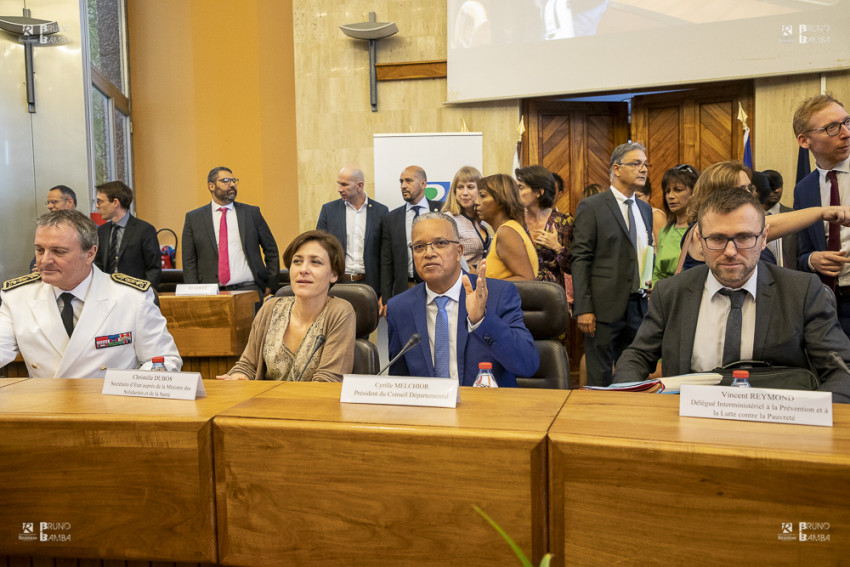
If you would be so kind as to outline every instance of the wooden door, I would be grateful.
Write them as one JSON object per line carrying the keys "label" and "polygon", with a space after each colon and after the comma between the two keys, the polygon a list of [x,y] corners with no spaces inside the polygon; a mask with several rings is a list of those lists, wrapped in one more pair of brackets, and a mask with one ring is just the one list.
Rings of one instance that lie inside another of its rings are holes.
{"label": "wooden door", "polygon": [[[661,181],[665,171],[680,163],[690,164],[700,171],[717,162],[728,160],[740,160],[743,156],[743,131],[737,119],[739,101],[748,115],[748,125],[754,125],[754,100],[751,80],[732,83],[724,83],[675,92],[637,96],[632,99],[632,139],[646,145],[648,160],[653,166],[650,172],[650,179],[653,190],[651,199],[653,206],[662,209]],[[751,136],[751,147],[754,147],[754,132]]]}
{"label": "wooden door", "polygon": [[556,204],[559,211],[574,213],[583,188],[588,184],[597,183],[607,188],[609,184],[609,156],[617,145],[628,141],[628,104],[623,102],[577,102],[525,101],[524,115],[528,117],[528,126],[523,142],[523,165],[539,164],[560,175],[565,181],[565,194]]}

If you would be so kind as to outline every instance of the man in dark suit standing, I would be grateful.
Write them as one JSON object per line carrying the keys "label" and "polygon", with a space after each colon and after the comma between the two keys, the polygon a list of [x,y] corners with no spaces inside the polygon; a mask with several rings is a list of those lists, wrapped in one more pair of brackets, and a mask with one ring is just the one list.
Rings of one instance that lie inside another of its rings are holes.
{"label": "man in dark suit standing", "polygon": [[133,198],[133,191],[121,181],[112,181],[96,186],[96,207],[102,218],[108,222],[98,227],[98,249],[94,264],[107,274],[121,273],[150,282],[155,291],[161,277],[161,256],[155,228],[150,224],[133,216],[129,211]]}
{"label": "man in dark suit standing", "polygon": [[647,308],[646,290],[647,282],[641,281],[640,273],[647,247],[652,245],[652,211],[650,206],[634,196],[635,189],[645,185],[649,168],[644,147],[637,143],[625,143],[614,149],[610,161],[610,189],[582,200],[578,206],[573,230],[572,257],[572,271],[577,322],[580,330],[584,333],[588,385],[606,386],[611,384],[613,363],[633,339]]}
{"label": "man in dark suit standing", "polygon": [[[792,125],[800,147],[810,150],[815,158],[817,169],[798,182],[794,191],[794,209],[831,205],[850,205],[850,117],[841,102],[827,94],[805,99],[796,110]],[[834,289],[838,303],[838,318],[845,333],[850,334],[850,256],[850,229],[834,224],[815,223],[797,234],[798,266],[800,270],[818,273],[826,285]]]}
{"label": "man in dark suit standing", "polygon": [[234,202],[237,195],[238,180],[228,167],[215,167],[208,175],[208,188],[212,197],[212,202],[187,213],[183,230],[183,250],[184,282],[189,283],[218,283],[221,290],[256,290],[261,298],[276,290],[280,270],[278,249],[270,229],[260,212],[259,207]]}
{"label": "man in dark suit standing", "polygon": [[413,219],[423,213],[440,211],[441,202],[427,200],[424,195],[427,184],[427,177],[424,170],[417,166],[409,166],[403,170],[399,180],[403,199],[407,202],[385,215],[382,220],[381,235],[381,276],[380,281],[383,306],[381,314],[384,314],[387,301],[393,296],[403,292],[420,280],[414,270],[413,259],[409,246]]}
{"label": "man in dark suit standing", "polygon": [[695,236],[705,255],[706,264],[659,282],[653,291],[648,313],[634,341],[617,361],[614,382],[644,380],[662,357],[664,376],[707,371],[740,360],[756,359],[779,365],[813,369],[822,383],[819,389],[833,392],[833,402],[850,403],[850,373],[839,359],[850,360],[850,340],[841,330],[827,290],[816,276],[777,267],[758,260],[768,238],[764,212],[754,195],[737,187],[715,191],[707,198],[700,210]]}
{"label": "man in dark suit standing", "polygon": [[[782,175],[777,170],[765,170],[761,172],[754,172],[752,182],[757,188],[758,195],[763,207],[768,215],[774,215],[793,211],[793,209],[780,203],[784,190],[784,181]],[[797,269],[796,234],[789,234],[767,243],[767,248],[773,253],[778,265],[791,269]]]}
{"label": "man in dark suit standing", "polygon": [[386,206],[376,201],[369,199],[364,190],[364,175],[362,170],[356,167],[346,166],[340,170],[337,179],[337,187],[340,199],[323,204],[316,228],[333,234],[340,242],[346,253],[344,275],[340,278],[340,282],[361,282],[370,285],[380,298],[380,249],[381,243],[380,232],[381,220],[388,211]]}
{"label": "man in dark suit standing", "polygon": [[484,260],[479,264],[477,278],[461,270],[463,247],[460,243],[455,219],[443,213],[424,213],[415,220],[412,232],[412,249],[417,270],[424,282],[391,299],[387,309],[389,356],[394,358],[413,334],[420,334],[420,342],[390,367],[390,374],[398,375],[444,377],[457,380],[461,386],[473,386],[480,362],[492,362],[494,377],[500,387],[517,387],[516,376],[531,376],[538,370],[539,356],[532,337],[524,324],[519,295],[513,283],[485,278],[486,266]]}

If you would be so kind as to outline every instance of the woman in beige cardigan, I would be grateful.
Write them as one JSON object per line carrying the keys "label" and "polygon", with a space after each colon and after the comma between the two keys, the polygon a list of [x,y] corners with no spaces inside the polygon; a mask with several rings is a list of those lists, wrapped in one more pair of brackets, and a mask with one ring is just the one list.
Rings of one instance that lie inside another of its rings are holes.
{"label": "woman in beige cardigan", "polygon": [[[255,317],[248,342],[240,359],[226,375],[216,378],[237,380],[256,379],[291,381],[340,381],[343,374],[351,372],[353,367],[355,334],[355,314],[350,304],[345,300],[328,296],[328,290],[344,272],[344,252],[338,240],[327,232],[314,230],[303,233],[295,238],[283,254],[284,265],[288,266],[294,297],[278,297],[268,300]],[[323,335],[327,341],[317,347]]]}

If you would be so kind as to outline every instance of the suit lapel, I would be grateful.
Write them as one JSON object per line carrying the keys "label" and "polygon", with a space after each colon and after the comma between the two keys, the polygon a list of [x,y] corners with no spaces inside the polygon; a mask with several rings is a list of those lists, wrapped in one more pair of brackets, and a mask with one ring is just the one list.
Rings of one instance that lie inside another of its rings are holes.
{"label": "suit lapel", "polygon": [[[465,289],[462,285],[460,292],[458,310],[456,340],[458,382],[460,386],[464,385],[465,357],[465,351],[469,337],[467,323],[468,313],[466,307],[466,294]],[[474,289],[478,278],[469,277],[470,281]],[[467,273],[465,271],[462,275]]]}
{"label": "suit lapel", "polygon": [[211,250],[215,251],[216,257],[217,259],[218,249],[218,245],[216,240],[213,222],[213,213],[220,207],[211,205],[208,209],[200,211],[200,221],[202,225],[204,233],[206,233],[210,244],[209,245]]}
{"label": "suit lapel", "polygon": [[52,347],[60,354],[65,351],[68,345],[69,339],[62,323],[58,305],[52,290],[52,286],[43,283],[42,289],[35,298],[30,300],[30,308],[33,315],[34,321],[39,323],[39,327]]}
{"label": "suit lapel", "polygon": [[118,257],[119,261],[128,245],[128,244],[135,235],[136,228],[137,228],[136,224],[135,219],[131,214],[124,229],[124,233],[122,237],[121,242],[119,248]]}
{"label": "suit lapel", "polygon": [[756,314],[753,349],[753,359],[757,360],[761,360],[771,323],[771,318],[773,306],[773,298],[774,292],[773,285],[775,280],[766,265],[759,263],[758,277],[757,281]]}
{"label": "suit lapel", "polygon": [[610,210],[611,213],[624,233],[627,239],[629,238],[629,232],[618,202],[616,198],[609,189],[604,195],[605,203]]}
{"label": "suit lapel", "polygon": [[692,269],[703,273],[701,276],[695,277],[686,288],[682,302],[682,317],[683,325],[679,331],[682,338],[679,356],[679,374],[691,372],[691,361],[699,312],[708,271],[706,266]]}
{"label": "suit lapel", "polygon": [[[338,202],[339,206],[334,207],[334,218],[331,220],[336,229],[337,237],[341,244],[344,250],[347,249],[347,218],[345,202],[340,199]],[[367,213],[367,224],[370,216]]]}
{"label": "suit lapel", "polygon": [[424,359],[424,363],[427,370],[426,376],[434,376],[435,373],[431,355],[432,351],[432,346],[429,339],[427,324],[427,303],[427,295],[425,289],[425,283],[416,286],[415,291],[415,296],[412,305],[426,305],[426,309],[412,309],[416,331],[421,337],[419,350]]}
{"label": "suit lapel", "polygon": [[[58,367],[56,376],[60,377],[68,373],[81,357],[91,355],[96,334],[110,315],[111,311],[115,308],[116,302],[100,291],[108,277],[96,269],[93,274],[92,281],[83,308],[61,361]],[[137,337],[133,337],[134,342]]]}
{"label": "suit lapel", "polygon": [[238,224],[238,228],[242,245],[246,258],[246,260],[249,256],[245,248],[247,240],[246,233],[248,223],[247,214],[247,210],[239,205],[238,203],[234,203],[234,209],[236,213],[236,217]]}
{"label": "suit lapel", "polygon": [[641,200],[633,196],[634,201],[637,205],[644,222],[644,226],[647,231],[647,240],[649,246],[653,245],[652,231],[653,227],[652,208]]}

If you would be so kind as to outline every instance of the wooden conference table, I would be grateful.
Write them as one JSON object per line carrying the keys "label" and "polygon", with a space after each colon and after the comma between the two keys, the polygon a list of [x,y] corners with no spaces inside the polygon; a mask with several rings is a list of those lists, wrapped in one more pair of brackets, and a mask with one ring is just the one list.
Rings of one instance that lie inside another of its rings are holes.
{"label": "wooden conference table", "polygon": [[[679,418],[677,396],[609,392],[463,389],[461,406],[453,409],[339,404],[339,385],[205,381],[209,397],[193,402],[100,396],[101,380],[0,380],[0,555],[30,556],[104,558],[103,567],[141,565],[140,559],[232,565],[517,565],[507,545],[471,508],[475,503],[489,513],[536,563],[547,548],[555,553],[554,565],[703,564],[833,565],[850,556],[850,407],[836,405],[834,428]],[[20,541],[23,522],[70,523],[71,542]],[[799,541],[801,521],[806,535],[830,535],[829,541]],[[30,565],[27,556],[8,565]],[[783,534],[785,523],[792,523],[792,534]],[[45,558],[31,565],[55,565]]]}

